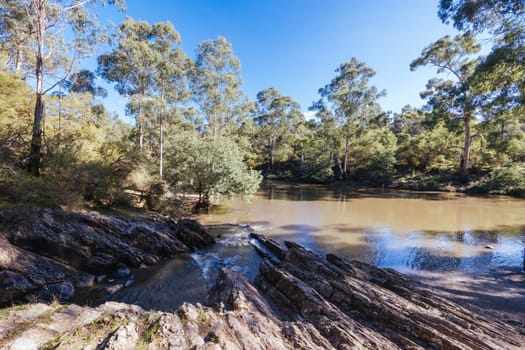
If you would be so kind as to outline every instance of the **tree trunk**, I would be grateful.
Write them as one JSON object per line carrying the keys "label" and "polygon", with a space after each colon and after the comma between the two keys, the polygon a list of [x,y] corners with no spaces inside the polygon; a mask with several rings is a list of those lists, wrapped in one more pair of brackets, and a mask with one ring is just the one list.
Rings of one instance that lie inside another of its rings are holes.
{"label": "tree trunk", "polygon": [[17,74],[20,73],[22,64],[22,53],[21,49],[17,48],[15,60],[15,71]]}
{"label": "tree trunk", "polygon": [[41,0],[33,0],[30,5],[36,16],[36,29],[38,50],[37,51],[35,77],[36,75],[36,97],[32,135],[30,154],[30,157],[28,167],[29,172],[35,176],[39,176],[40,172],[40,167],[42,140],[44,113],[45,113],[43,80],[44,60],[44,41],[46,16],[45,11],[45,1]]}
{"label": "tree trunk", "polygon": [[142,109],[141,102],[139,102],[137,118],[138,133],[139,149],[140,153],[142,153],[143,147],[144,132],[143,128],[142,119]]}
{"label": "tree trunk", "polygon": [[464,118],[465,128],[465,136],[463,154],[460,164],[461,172],[461,176],[465,181],[468,177],[470,152],[471,144],[472,138],[471,140],[470,122],[471,118],[470,114],[466,114]]}
{"label": "tree trunk", "polygon": [[161,107],[159,119],[160,119],[159,126],[159,175],[161,181],[163,178],[163,125],[164,103],[164,87],[162,87],[161,94]]}
{"label": "tree trunk", "polygon": [[274,148],[275,148],[273,139],[272,141],[271,139],[269,144],[268,165],[268,171],[270,171],[273,169],[274,161]]}
{"label": "tree trunk", "polygon": [[339,171],[341,179],[342,178],[344,177],[344,174],[341,160],[338,154],[337,160],[337,164]]}
{"label": "tree trunk", "polygon": [[348,166],[349,152],[350,144],[348,136],[347,135],[345,142],[345,152],[344,157],[343,172],[343,176],[345,179],[348,175]]}

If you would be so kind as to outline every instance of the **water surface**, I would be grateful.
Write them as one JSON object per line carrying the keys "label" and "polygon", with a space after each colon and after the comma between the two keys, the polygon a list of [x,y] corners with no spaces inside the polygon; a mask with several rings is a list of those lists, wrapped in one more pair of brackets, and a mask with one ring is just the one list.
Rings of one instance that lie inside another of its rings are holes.
{"label": "water surface", "polygon": [[279,240],[294,240],[314,250],[334,253],[347,258],[356,259],[384,267],[391,267],[405,272],[421,270],[438,271],[484,271],[497,268],[521,268],[523,264],[523,252],[525,241],[525,201],[505,196],[476,197],[453,193],[391,191],[377,190],[352,190],[314,186],[269,185],[257,195],[250,204],[238,199],[225,200],[208,214],[198,217],[205,224],[231,223],[248,224],[259,232]]}
{"label": "water surface", "polygon": [[218,240],[217,244],[190,254],[184,254],[147,269],[134,271],[135,276],[133,284],[110,295],[102,292],[92,293],[81,297],[82,303],[97,304],[108,300],[121,301],[139,305],[146,309],[174,311],[184,302],[205,302],[208,290],[214,284],[220,267],[237,270],[253,281],[262,260],[251,245],[249,233],[253,230],[281,241],[293,240],[323,254],[330,252],[349,259],[355,259],[409,273],[442,277],[459,273],[493,275],[500,273],[493,271],[510,270],[518,274],[522,269],[525,240],[525,201],[508,197],[474,197],[458,194],[369,190],[352,191],[342,188],[331,188],[319,186],[273,186],[261,190],[250,204],[238,199],[225,200],[210,212],[199,216],[200,222],[210,225],[212,233]]}

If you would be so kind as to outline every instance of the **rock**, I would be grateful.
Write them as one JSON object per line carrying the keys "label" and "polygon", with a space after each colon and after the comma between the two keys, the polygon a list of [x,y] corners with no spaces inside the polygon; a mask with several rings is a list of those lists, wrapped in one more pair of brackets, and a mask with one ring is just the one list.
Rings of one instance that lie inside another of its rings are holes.
{"label": "rock", "polygon": [[40,348],[69,349],[132,349],[136,348],[159,349],[420,349],[477,349],[481,350],[520,349],[525,340],[522,334],[508,324],[488,320],[434,294],[424,286],[393,270],[382,269],[356,261],[348,261],[333,255],[325,257],[316,254],[297,244],[287,243],[288,251],[277,264],[264,261],[254,284],[234,270],[221,270],[205,306],[185,303],[175,312],[145,311],[137,306],[108,302],[95,308],[74,306],[63,308],[45,305],[40,312],[10,311],[0,325],[8,325],[8,331],[0,334],[0,348]]}
{"label": "rock", "polygon": [[110,273],[114,279],[123,279],[131,276],[131,268],[137,268],[158,263],[161,259],[211,244],[215,242],[205,227],[193,220],[187,219],[175,224],[157,216],[138,215],[132,218],[87,211],[79,213],[69,213],[59,209],[21,208],[17,209],[0,209],[0,216],[2,223],[6,228],[0,235],[0,302],[0,306],[47,295],[41,291],[44,286],[69,280],[79,287],[92,286],[94,278],[81,276],[98,275],[96,279],[99,284]]}
{"label": "rock", "polygon": [[[145,311],[138,306],[107,302],[95,308],[72,305],[66,307],[56,303],[37,308],[30,305],[0,313],[0,349],[34,349],[43,348],[64,349],[132,349],[137,347],[151,349],[360,349],[521,349],[525,337],[509,324],[487,319],[438,296],[427,287],[394,270],[380,268],[357,261],[349,261],[332,254],[323,257],[294,242],[285,242],[286,248],[266,237],[253,234],[257,249],[266,259],[259,267],[259,272],[254,282],[232,270],[221,270],[215,285],[210,291],[206,306],[185,303],[175,312]],[[118,283],[104,288],[113,294],[131,281],[131,268],[150,264],[181,249],[194,249],[214,243],[214,239],[204,227],[193,220],[185,219],[174,224],[158,218],[128,218],[108,216],[92,212],[72,214],[53,209],[35,209],[19,213],[0,209],[0,217],[7,227],[5,236],[0,232],[0,302],[8,303],[41,293],[57,298],[72,296],[74,292],[73,282],[81,283],[85,272],[100,275],[122,268],[122,277],[112,276]]]}
{"label": "rock", "polygon": [[48,284],[56,283],[67,280],[72,281],[77,280],[79,275],[78,271],[55,261],[21,249],[11,244],[1,232],[0,235],[0,306],[5,305],[10,305],[14,302],[20,301],[24,301],[30,294],[41,295],[40,291]]}
{"label": "rock", "polygon": [[94,275],[90,274],[81,274],[78,279],[75,285],[75,287],[80,288],[88,288],[93,286],[95,282],[96,277]]}
{"label": "rock", "polygon": [[62,302],[71,300],[73,298],[75,291],[73,284],[69,281],[66,281],[58,283],[48,285],[43,289],[42,296],[44,300],[48,300],[50,301],[57,300]]}
{"label": "rock", "polygon": [[22,338],[17,338],[11,345],[9,349],[12,350],[38,350],[40,349],[39,344],[40,346],[39,342],[34,339],[20,337]]}
{"label": "rock", "polygon": [[490,245],[486,245],[485,248],[488,249],[494,249],[494,246]]}
{"label": "rock", "polygon": [[122,350],[135,349],[139,339],[139,334],[137,330],[137,325],[134,323],[128,323],[127,325],[123,325],[118,328],[111,336],[108,340],[104,348],[110,350]]}
{"label": "rock", "polygon": [[107,286],[103,288],[104,291],[110,294],[113,294],[122,289],[125,286],[122,284],[115,284],[113,285]]}
{"label": "rock", "polygon": [[126,288],[130,286],[135,282],[134,277],[135,276],[131,276],[131,278],[127,280],[124,284],[124,288],[125,286]]}
{"label": "rock", "polygon": [[107,275],[103,274],[105,275],[100,275],[96,277],[97,283],[101,283],[102,282],[106,279]]}
{"label": "rock", "polygon": [[268,258],[278,257],[276,258],[281,259],[286,255],[286,250],[281,247],[279,243],[272,239],[256,233],[250,233],[250,237],[255,239],[258,242],[274,256],[269,256],[268,253],[262,250],[258,249],[259,253]]}
{"label": "rock", "polygon": [[[16,210],[0,209],[0,215],[9,228],[6,232],[7,239],[14,245],[49,258],[77,269],[94,274],[104,274],[111,273],[117,264],[124,264],[128,267],[138,267],[142,265],[150,265],[159,261],[160,257],[167,257],[215,242],[203,226],[190,219],[182,220],[181,225],[173,225],[156,217],[142,216],[127,218],[116,215],[106,215],[95,212],[86,211],[82,213],[67,213],[59,209],[32,209]],[[184,237],[184,242],[176,237]]]}
{"label": "rock", "polygon": [[0,303],[3,304],[12,303],[16,297],[24,294],[39,286],[36,286],[29,281],[23,275],[10,271],[0,271],[0,290],[3,292],[0,295]]}
{"label": "rock", "polygon": [[129,267],[124,264],[120,263],[117,264],[117,268],[112,274],[113,276],[119,278],[123,278],[127,277],[131,275],[131,271]]}
{"label": "rock", "polygon": [[207,228],[202,225],[196,221],[192,219],[181,219],[176,226],[176,237],[186,245],[186,246],[198,249],[203,248],[207,246],[216,242],[215,238],[211,235]]}

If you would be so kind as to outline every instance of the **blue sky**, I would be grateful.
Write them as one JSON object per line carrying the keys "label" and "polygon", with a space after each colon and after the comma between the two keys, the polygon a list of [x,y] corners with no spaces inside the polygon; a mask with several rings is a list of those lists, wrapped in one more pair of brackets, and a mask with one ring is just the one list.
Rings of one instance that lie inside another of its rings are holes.
{"label": "blue sky", "polygon": [[[456,33],[451,26],[443,25],[437,16],[438,0],[213,0],[127,0],[127,15],[137,20],[145,20],[151,23],[170,21],[181,35],[183,49],[192,58],[199,42],[223,36],[231,41],[235,54],[240,58],[245,94],[253,100],[258,92],[272,86],[300,103],[304,112],[319,96],[317,91],[332,79],[339,64],[355,57],[375,70],[377,74],[372,83],[380,89],[386,89],[388,94],[379,101],[386,111],[399,112],[404,105],[422,106],[423,102],[419,96],[429,78],[435,76],[435,69],[423,67],[412,73],[409,68],[410,62],[419,56],[423,48],[444,35]],[[122,117],[125,101],[111,90],[106,102],[109,111],[117,111]],[[107,8],[100,11],[101,20],[110,19],[117,25],[126,15]]]}

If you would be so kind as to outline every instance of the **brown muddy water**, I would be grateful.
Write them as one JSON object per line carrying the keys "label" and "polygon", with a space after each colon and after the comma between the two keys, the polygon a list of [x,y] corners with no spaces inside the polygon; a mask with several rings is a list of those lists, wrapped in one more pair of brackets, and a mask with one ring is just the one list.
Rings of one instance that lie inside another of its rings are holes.
{"label": "brown muddy water", "polygon": [[140,305],[148,309],[175,310],[183,301],[200,302],[205,300],[207,288],[213,284],[220,268],[232,268],[253,279],[262,260],[255,252],[248,234],[252,230],[280,241],[293,240],[321,253],[334,253],[345,258],[361,260],[381,267],[388,267],[411,274],[429,273],[441,275],[458,272],[474,275],[490,273],[504,269],[520,273],[523,266],[525,239],[525,200],[499,196],[475,197],[452,193],[357,190],[311,186],[266,185],[249,204],[237,198],[221,201],[209,214],[201,214],[198,218],[203,224],[212,225],[212,231],[218,238],[218,243],[212,247],[174,259],[144,271],[136,271],[135,283],[104,299],[123,301]]}
{"label": "brown muddy water", "polygon": [[207,215],[202,215],[199,219],[205,224],[231,223],[248,224],[256,231],[278,240],[294,240],[314,250],[333,253],[347,258],[360,260],[382,267],[390,267],[402,271],[412,270],[453,271],[476,271],[500,267],[522,268],[525,242],[525,200],[502,196],[476,197],[453,193],[393,191],[389,190],[350,190],[342,188],[333,189],[321,186],[303,186],[269,185],[260,192],[250,204],[239,199],[225,200]]}

